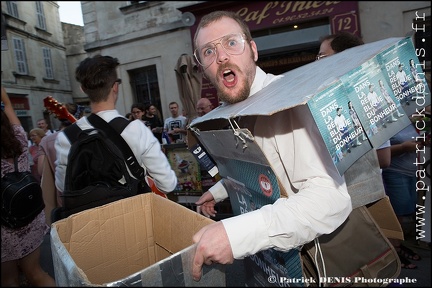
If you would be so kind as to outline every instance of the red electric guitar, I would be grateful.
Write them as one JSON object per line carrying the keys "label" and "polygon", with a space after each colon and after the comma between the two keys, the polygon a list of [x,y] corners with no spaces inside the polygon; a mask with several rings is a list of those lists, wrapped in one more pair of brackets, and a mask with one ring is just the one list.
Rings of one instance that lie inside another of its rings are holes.
{"label": "red electric guitar", "polygon": [[[73,123],[77,120],[72,114],[70,114],[66,107],[51,96],[47,96],[44,100],[44,106],[50,113],[54,113],[58,119],[66,119]],[[160,191],[156,186],[153,179],[150,176],[146,175],[145,178],[146,181],[150,187],[153,193],[154,193],[165,198],[168,198],[166,194]]]}
{"label": "red electric guitar", "polygon": [[59,102],[51,96],[47,96],[43,101],[44,101],[44,106],[50,113],[54,113],[58,119],[66,119],[73,123],[77,120],[72,114],[71,115],[66,107],[66,106]]}

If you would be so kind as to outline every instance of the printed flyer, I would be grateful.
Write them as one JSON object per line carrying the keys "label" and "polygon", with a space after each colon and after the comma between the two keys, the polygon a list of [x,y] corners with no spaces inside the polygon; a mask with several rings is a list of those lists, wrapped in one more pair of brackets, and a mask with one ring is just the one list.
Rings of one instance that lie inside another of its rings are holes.
{"label": "printed flyer", "polygon": [[416,53],[417,53],[411,40],[407,38],[393,45],[377,55],[377,60],[380,62],[384,76],[388,85],[407,115],[411,115],[416,113],[416,109],[430,105],[430,89],[427,85],[425,75],[423,71],[426,63],[420,64]]}
{"label": "printed flyer", "polygon": [[357,114],[352,101],[347,96],[346,89],[341,81],[338,82],[319,93],[307,103],[328,150],[340,174],[342,174],[360,157],[372,148],[367,136],[370,131],[369,127],[363,125],[360,118]]}
{"label": "printed flyer", "polygon": [[410,120],[403,110],[399,101],[397,101],[395,96],[389,87],[377,57],[373,58],[346,74],[340,77],[349,98],[362,124],[371,143],[372,147],[378,148],[391,137],[410,124]]}

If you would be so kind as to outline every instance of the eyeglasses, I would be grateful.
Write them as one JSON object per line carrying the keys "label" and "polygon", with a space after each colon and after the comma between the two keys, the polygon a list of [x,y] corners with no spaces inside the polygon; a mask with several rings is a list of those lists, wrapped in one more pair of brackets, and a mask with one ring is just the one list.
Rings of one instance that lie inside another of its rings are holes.
{"label": "eyeglasses", "polygon": [[208,106],[201,107],[197,107],[197,111],[202,111],[211,106],[212,105],[206,105]]}
{"label": "eyeglasses", "polygon": [[329,56],[325,54],[319,54],[316,56],[316,60],[319,60],[323,58]]}
{"label": "eyeglasses", "polygon": [[123,81],[119,78],[120,79],[115,80],[112,86],[112,88],[115,84],[116,83],[121,84],[122,82]]}
{"label": "eyeglasses", "polygon": [[219,43],[226,53],[230,55],[240,55],[244,52],[245,46],[245,35],[241,33],[234,34],[229,34],[208,43],[201,47],[198,47],[194,52],[195,58],[200,65],[206,67],[210,66],[215,60],[217,56],[217,51],[216,47]]}

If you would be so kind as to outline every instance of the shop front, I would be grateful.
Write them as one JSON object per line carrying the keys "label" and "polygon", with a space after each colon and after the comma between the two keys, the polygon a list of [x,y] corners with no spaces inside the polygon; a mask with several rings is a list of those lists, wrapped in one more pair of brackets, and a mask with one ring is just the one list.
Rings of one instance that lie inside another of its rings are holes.
{"label": "shop front", "polygon": [[[231,1],[217,2],[205,1],[207,2],[185,7],[180,9],[184,13],[188,12],[194,14],[195,22],[190,28],[192,41],[201,18],[212,11],[219,10],[234,11],[244,19],[248,25],[258,48],[259,58],[257,63],[266,73],[281,74],[314,61],[319,49],[320,37],[340,31],[346,31],[360,36],[358,1],[276,1],[242,2]],[[220,104],[214,88],[207,80],[203,79],[201,97],[209,98],[215,108]]]}

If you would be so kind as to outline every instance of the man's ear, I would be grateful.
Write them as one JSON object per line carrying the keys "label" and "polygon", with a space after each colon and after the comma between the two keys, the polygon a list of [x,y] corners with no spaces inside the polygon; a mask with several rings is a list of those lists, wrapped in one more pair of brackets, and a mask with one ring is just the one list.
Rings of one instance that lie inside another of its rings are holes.
{"label": "man's ear", "polygon": [[254,40],[250,40],[250,44],[252,52],[254,56],[254,61],[256,62],[258,59],[258,52],[256,44]]}

